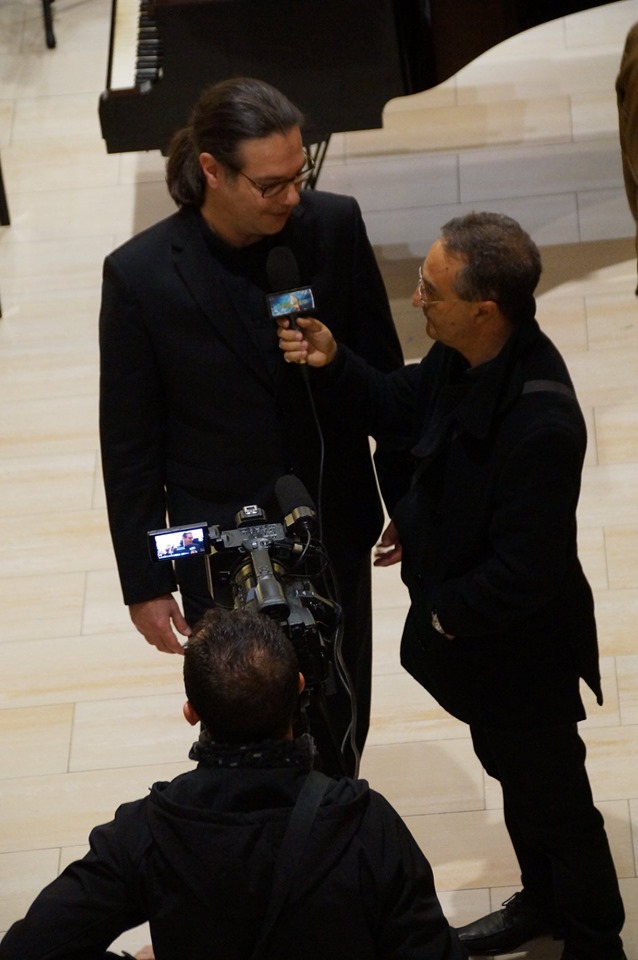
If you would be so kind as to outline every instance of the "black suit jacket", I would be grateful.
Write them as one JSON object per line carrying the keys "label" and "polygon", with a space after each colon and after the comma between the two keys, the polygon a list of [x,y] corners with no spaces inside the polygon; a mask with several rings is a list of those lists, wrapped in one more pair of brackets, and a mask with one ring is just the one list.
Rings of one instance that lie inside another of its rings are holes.
{"label": "black suit jacket", "polygon": [[[171,565],[148,561],[145,532],[165,526],[167,484],[186,488],[210,504],[210,517],[171,517],[171,523],[232,523],[236,511],[247,503],[270,504],[276,478],[291,471],[300,477],[313,497],[317,497],[321,447],[300,369],[284,363],[276,350],[276,333],[261,297],[267,288],[264,265],[269,248],[280,243],[293,249],[303,283],[312,285],[317,306],[316,315],[330,326],[338,338],[382,371],[402,366],[402,356],[382,281],[357,204],[352,198],[306,191],[282,233],[245,250],[219,258],[210,249],[199,211],[187,207],[135,237],[105,258],[100,326],[101,366],[100,430],[108,515],[126,603],[140,602],[176,589]],[[325,543],[334,559],[346,562],[364,557],[379,534],[383,517],[366,434],[333,415],[326,415],[319,402],[318,411],[325,442],[323,509]],[[401,489],[405,461],[397,462],[395,470],[390,462],[380,480]]]}

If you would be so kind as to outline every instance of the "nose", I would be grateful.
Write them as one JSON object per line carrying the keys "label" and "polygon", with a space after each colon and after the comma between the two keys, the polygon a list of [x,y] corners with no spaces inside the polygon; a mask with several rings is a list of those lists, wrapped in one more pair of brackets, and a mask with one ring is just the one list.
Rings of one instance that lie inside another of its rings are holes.
{"label": "nose", "polygon": [[292,208],[299,204],[300,201],[301,185],[292,181],[287,186],[282,196],[282,200],[286,206]]}
{"label": "nose", "polygon": [[413,307],[423,309],[424,305],[422,302],[421,297],[419,290],[419,286],[417,285],[414,290],[411,300]]}

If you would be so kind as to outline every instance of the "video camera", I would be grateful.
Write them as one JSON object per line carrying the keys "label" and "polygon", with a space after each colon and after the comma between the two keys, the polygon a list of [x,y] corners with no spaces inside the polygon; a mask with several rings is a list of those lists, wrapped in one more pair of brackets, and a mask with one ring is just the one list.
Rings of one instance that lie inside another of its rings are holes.
{"label": "video camera", "polygon": [[336,592],[327,555],[321,542],[315,538],[316,512],[311,498],[297,477],[290,475],[279,478],[275,487],[275,493],[284,522],[268,522],[264,510],[256,505],[246,505],[235,515],[236,528],[225,530],[205,522],[153,531],[148,533],[149,551],[154,562],[204,554],[208,556],[207,570],[209,590],[216,604],[231,609],[253,609],[281,622],[294,646],[309,693],[321,686],[323,694],[334,692],[335,668],[340,673],[338,640],[341,621],[341,607],[335,598]]}

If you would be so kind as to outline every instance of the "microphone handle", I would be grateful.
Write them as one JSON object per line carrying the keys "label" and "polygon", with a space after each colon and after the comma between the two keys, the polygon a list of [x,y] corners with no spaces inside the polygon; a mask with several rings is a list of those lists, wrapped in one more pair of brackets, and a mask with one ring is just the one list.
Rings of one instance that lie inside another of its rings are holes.
{"label": "microphone handle", "polygon": [[[298,313],[292,313],[286,315],[290,325],[290,329],[303,333],[303,332],[297,323]],[[303,376],[307,379],[307,365],[305,360],[300,360],[297,364],[301,369]]]}
{"label": "microphone handle", "polygon": [[287,314],[286,316],[290,324],[290,328],[298,332],[301,332],[300,328],[297,321],[299,314],[295,312],[296,313]]}

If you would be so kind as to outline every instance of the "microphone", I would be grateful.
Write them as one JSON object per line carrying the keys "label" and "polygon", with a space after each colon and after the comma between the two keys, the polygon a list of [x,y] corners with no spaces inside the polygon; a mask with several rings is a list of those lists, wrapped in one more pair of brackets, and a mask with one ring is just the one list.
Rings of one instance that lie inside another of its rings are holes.
{"label": "microphone", "polygon": [[275,495],[284,519],[284,524],[287,530],[298,533],[303,531],[312,535],[317,528],[316,515],[316,509],[312,499],[302,482],[293,474],[280,477],[275,484]]}
{"label": "microphone", "polygon": [[311,287],[301,285],[300,273],[296,259],[291,249],[285,246],[272,247],[267,257],[266,270],[270,287],[273,292],[267,295],[267,300],[270,316],[274,319],[284,316],[289,320],[291,328],[298,330],[296,322],[297,317],[305,314],[315,306],[314,296]]}
{"label": "microphone", "polygon": [[299,287],[301,283],[298,265],[295,257],[291,249],[285,246],[276,246],[269,251],[266,268],[269,282],[273,290],[285,290],[290,288]]}

